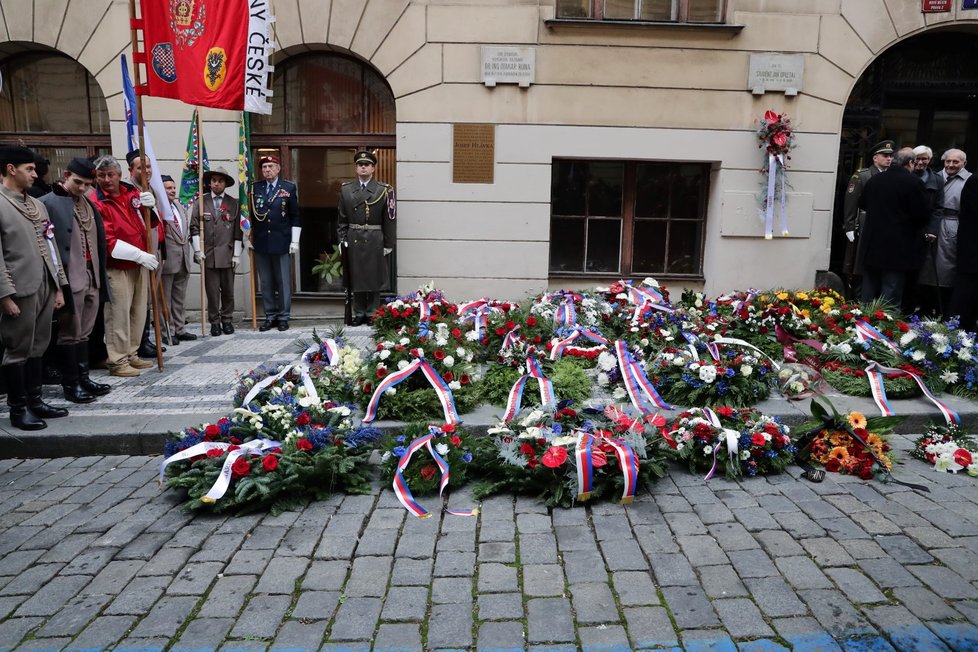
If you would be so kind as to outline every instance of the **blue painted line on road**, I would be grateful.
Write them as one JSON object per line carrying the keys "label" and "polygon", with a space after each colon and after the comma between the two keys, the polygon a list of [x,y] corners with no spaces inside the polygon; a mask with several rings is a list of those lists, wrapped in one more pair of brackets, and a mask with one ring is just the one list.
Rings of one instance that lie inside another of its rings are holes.
{"label": "blue painted line on road", "polygon": [[773,641],[766,639],[757,640],[740,643],[739,648],[740,652],[790,652],[789,649]]}
{"label": "blue painted line on road", "polygon": [[842,647],[847,652],[896,652],[892,645],[884,638],[877,636],[867,636],[865,637],[852,638],[842,641]]}

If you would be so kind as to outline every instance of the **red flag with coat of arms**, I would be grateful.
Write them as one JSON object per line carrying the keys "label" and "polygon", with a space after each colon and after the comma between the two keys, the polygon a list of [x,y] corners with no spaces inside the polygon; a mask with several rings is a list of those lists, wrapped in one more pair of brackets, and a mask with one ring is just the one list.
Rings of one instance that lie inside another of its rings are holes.
{"label": "red flag with coat of arms", "polygon": [[134,61],[146,64],[146,82],[136,90],[143,95],[177,99],[192,105],[265,114],[271,114],[270,91],[268,87],[269,57],[273,48],[271,0],[140,0],[140,17],[134,20],[134,27],[143,33],[144,52],[134,54]]}

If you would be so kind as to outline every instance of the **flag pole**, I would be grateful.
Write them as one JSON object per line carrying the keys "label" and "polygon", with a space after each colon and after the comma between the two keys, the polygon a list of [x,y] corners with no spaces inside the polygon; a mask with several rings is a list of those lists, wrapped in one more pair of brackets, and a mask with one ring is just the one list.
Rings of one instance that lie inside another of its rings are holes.
{"label": "flag pole", "polygon": [[[162,345],[159,318],[159,300],[153,271],[149,271],[149,286],[152,315],[155,334],[158,370],[162,372],[163,366]],[[137,137],[143,171],[141,182],[141,192],[147,192],[148,186],[148,159],[144,151],[144,124],[142,106],[142,96],[138,91],[135,96],[137,119]],[[136,21],[135,0],[129,0],[129,10],[131,22],[131,43],[133,55],[133,67],[134,83],[137,90],[141,85],[139,63],[136,58],[138,39]],[[145,224],[147,252],[154,253],[156,249],[154,245],[150,211],[148,207],[142,205],[141,210]]]}
{"label": "flag pole", "polygon": [[195,107],[195,116],[198,135],[198,183],[197,218],[199,222],[200,252],[201,257],[200,268],[201,319],[201,335],[206,336],[205,326],[207,322],[206,317],[207,299],[205,285],[206,256],[205,233],[203,214],[204,184],[203,182],[204,154],[202,128],[200,114],[200,107]]}
{"label": "flag pole", "polygon": [[[251,294],[250,292],[252,315],[252,322],[253,330],[257,330],[256,280],[255,277],[256,272],[254,263],[255,261],[252,235],[250,229],[247,236],[251,244],[248,248],[249,253],[250,271],[250,284]],[[254,216],[252,184],[248,179],[249,189],[247,194],[250,208]]]}

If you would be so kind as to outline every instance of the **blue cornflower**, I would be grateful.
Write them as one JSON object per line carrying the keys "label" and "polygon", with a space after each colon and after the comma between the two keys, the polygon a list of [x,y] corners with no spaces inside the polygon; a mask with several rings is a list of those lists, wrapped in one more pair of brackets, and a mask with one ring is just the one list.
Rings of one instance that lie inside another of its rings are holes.
{"label": "blue cornflower", "polygon": [[398,446],[393,448],[391,452],[394,456],[399,458],[403,456],[406,452],[406,447]]}
{"label": "blue cornflower", "polygon": [[462,456],[462,461],[467,464],[471,462],[473,457],[471,453],[472,452],[465,452]]}

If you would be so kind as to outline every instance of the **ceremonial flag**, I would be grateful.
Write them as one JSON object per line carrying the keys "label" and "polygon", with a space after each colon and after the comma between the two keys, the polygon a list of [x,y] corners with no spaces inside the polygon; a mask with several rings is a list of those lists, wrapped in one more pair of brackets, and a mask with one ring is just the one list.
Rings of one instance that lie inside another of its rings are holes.
{"label": "ceremonial flag", "polygon": [[250,117],[247,112],[243,112],[241,118],[239,129],[238,181],[239,191],[240,225],[245,237],[250,233],[250,214],[249,191],[251,171],[250,160]]}
{"label": "ceremonial flag", "polygon": [[204,144],[198,130],[197,110],[195,109],[192,119],[187,143],[185,161],[182,172],[179,193],[179,202],[189,209],[199,196],[200,167],[201,155],[203,162],[203,170],[207,171],[209,167],[209,162]]}
{"label": "ceremonial flag", "polygon": [[192,105],[267,114],[271,113],[269,74],[273,69],[268,60],[273,49],[271,0],[140,0],[141,17],[133,21],[134,28],[142,31],[145,51],[134,56],[135,61],[146,65],[146,82],[139,90],[141,94],[176,99]]}
{"label": "ceremonial flag", "polygon": [[[138,119],[134,89],[129,73],[126,56],[123,54],[121,58],[121,67],[124,93],[123,98],[126,117],[127,139],[128,151],[133,151],[139,148],[138,141]],[[167,197],[148,130],[144,128],[143,141],[143,155],[148,159],[151,169],[149,184],[157,198],[163,198]],[[173,223],[172,210],[168,201],[159,201],[156,208],[159,215],[167,222]]]}

